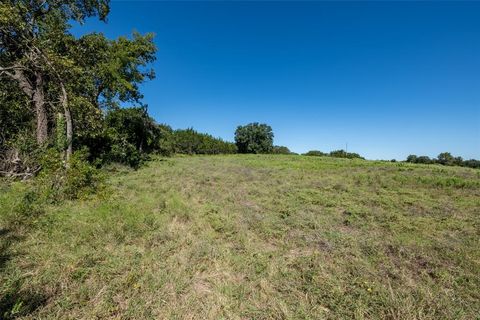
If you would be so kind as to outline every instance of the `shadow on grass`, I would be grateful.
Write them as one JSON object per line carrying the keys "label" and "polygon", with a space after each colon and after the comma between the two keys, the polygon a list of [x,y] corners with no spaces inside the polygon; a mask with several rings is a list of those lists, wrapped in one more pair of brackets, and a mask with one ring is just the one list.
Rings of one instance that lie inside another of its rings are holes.
{"label": "shadow on grass", "polygon": [[6,264],[10,261],[13,256],[9,249],[10,249],[11,244],[16,241],[21,241],[22,237],[15,235],[11,229],[0,229],[0,273],[4,269]]}
{"label": "shadow on grass", "polygon": [[22,241],[24,237],[15,234],[14,229],[4,228],[0,230],[0,279],[2,282],[0,285],[0,319],[8,320],[9,319],[14,319],[21,316],[27,316],[47,302],[48,297],[40,293],[22,289],[25,278],[14,279],[8,275],[7,266],[10,260],[20,254],[11,252],[11,245],[16,242]]}

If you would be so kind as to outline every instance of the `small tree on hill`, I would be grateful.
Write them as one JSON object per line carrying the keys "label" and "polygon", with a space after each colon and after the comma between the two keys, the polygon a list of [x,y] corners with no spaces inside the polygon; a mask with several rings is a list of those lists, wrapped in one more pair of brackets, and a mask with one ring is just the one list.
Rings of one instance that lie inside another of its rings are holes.
{"label": "small tree on hill", "polygon": [[272,129],[269,125],[265,124],[253,123],[243,126],[238,126],[235,133],[235,140],[239,153],[268,153],[272,152],[273,148],[273,139],[274,135]]}

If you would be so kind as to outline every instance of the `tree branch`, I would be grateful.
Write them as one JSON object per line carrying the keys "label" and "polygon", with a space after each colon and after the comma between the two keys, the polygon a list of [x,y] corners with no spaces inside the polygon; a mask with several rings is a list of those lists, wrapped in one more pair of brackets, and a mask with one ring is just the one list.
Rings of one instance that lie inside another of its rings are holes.
{"label": "tree branch", "polygon": [[[0,74],[5,74],[11,78],[12,79],[16,81],[22,90],[27,96],[31,98],[34,92],[32,85],[25,75],[23,71],[23,70],[27,70],[22,66],[14,65],[16,66],[6,67],[0,67]],[[9,71],[12,69],[13,73]]]}

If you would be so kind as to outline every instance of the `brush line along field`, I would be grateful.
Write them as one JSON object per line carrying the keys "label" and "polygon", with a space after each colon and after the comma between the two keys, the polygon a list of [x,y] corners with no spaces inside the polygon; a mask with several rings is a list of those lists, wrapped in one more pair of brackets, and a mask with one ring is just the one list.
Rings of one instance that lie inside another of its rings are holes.
{"label": "brush line along field", "polygon": [[14,209],[22,204],[24,183],[3,184],[0,190],[0,318],[45,319],[476,319],[480,313],[480,171],[466,168],[298,156],[264,155],[229,155],[158,158],[136,171],[119,167],[113,168],[104,188],[91,198],[48,206],[44,212],[21,218],[15,216]]}

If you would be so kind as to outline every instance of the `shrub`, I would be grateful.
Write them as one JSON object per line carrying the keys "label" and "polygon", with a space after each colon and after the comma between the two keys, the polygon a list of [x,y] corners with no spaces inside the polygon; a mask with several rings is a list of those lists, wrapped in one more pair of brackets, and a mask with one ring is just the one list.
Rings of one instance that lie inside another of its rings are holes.
{"label": "shrub", "polygon": [[128,137],[124,134],[120,134],[116,131],[110,131],[108,135],[110,143],[110,148],[104,158],[108,162],[117,162],[129,165],[130,166],[135,169],[139,167],[141,163],[145,158],[141,151],[136,148],[134,144],[133,144],[128,141]]}
{"label": "shrub", "polygon": [[288,147],[284,146],[273,146],[272,153],[275,154],[293,154],[289,149]]}
{"label": "shrub", "polygon": [[114,109],[108,113],[105,120],[108,127],[115,130],[122,138],[122,139],[131,144],[140,152],[150,152],[154,150],[158,141],[159,133],[160,133],[158,127],[153,119],[148,114],[146,109],[134,107],[135,108],[128,108]]}
{"label": "shrub", "polygon": [[444,165],[453,166],[463,166],[473,168],[480,168],[480,161],[473,159],[467,160],[463,160],[463,158],[458,156],[454,157],[451,153],[447,152],[443,152],[438,155],[436,159],[432,159],[427,156],[423,156],[409,155],[406,160],[406,162],[424,164],[429,164],[436,163]]}
{"label": "shrub", "polygon": [[36,179],[33,180],[32,184],[39,201],[52,202],[57,202],[62,200],[82,198],[97,191],[101,184],[102,178],[97,169],[90,164],[87,160],[88,154],[85,149],[75,152],[67,165],[58,152],[54,149],[48,149],[42,158],[41,163],[42,170]]}
{"label": "shrub", "polygon": [[303,155],[308,156],[326,156],[329,154],[316,150],[312,150],[308,151],[309,152],[303,154]]}
{"label": "shrub", "polygon": [[63,193],[64,197],[70,199],[80,198],[92,194],[97,191],[102,181],[102,177],[97,169],[92,166],[87,160],[88,155],[85,149],[74,153],[71,159],[65,175],[66,176]]}
{"label": "shrub", "polygon": [[480,160],[471,159],[469,160],[465,160],[462,165],[467,167],[474,168],[480,168]]}
{"label": "shrub", "polygon": [[431,159],[427,156],[418,156],[415,163],[428,164],[430,164],[434,163],[434,160]]}
{"label": "shrub", "polygon": [[330,152],[329,156],[339,158],[345,158],[352,159],[356,158],[361,159],[365,159],[362,157],[357,153],[351,153],[347,152],[344,150],[336,150],[331,152]]}
{"label": "shrub", "polygon": [[155,150],[155,152],[161,155],[168,156],[172,155],[175,151],[175,146],[174,135],[173,131],[171,127],[165,124],[161,124],[157,126],[159,133],[159,135],[157,139],[157,144]]}
{"label": "shrub", "polygon": [[230,154],[237,152],[235,144],[223,140],[219,138],[215,138],[208,134],[200,133],[191,128],[183,130],[177,130],[173,132],[173,144],[175,153],[186,154]]}
{"label": "shrub", "polygon": [[98,134],[82,141],[91,151],[90,162],[96,161],[100,163],[116,162],[126,164],[134,168],[138,168],[144,160],[146,160],[148,154],[154,152],[171,152],[162,145],[161,146],[163,135],[168,135],[168,130],[161,126],[157,125],[153,119],[148,114],[145,108],[134,107],[109,110],[107,114],[102,128]]}
{"label": "shrub", "polygon": [[33,177],[37,172],[40,167],[39,163],[42,153],[45,149],[38,146],[33,135],[28,130],[24,130],[15,134],[15,137],[0,147],[0,176],[4,176],[24,179]]}

